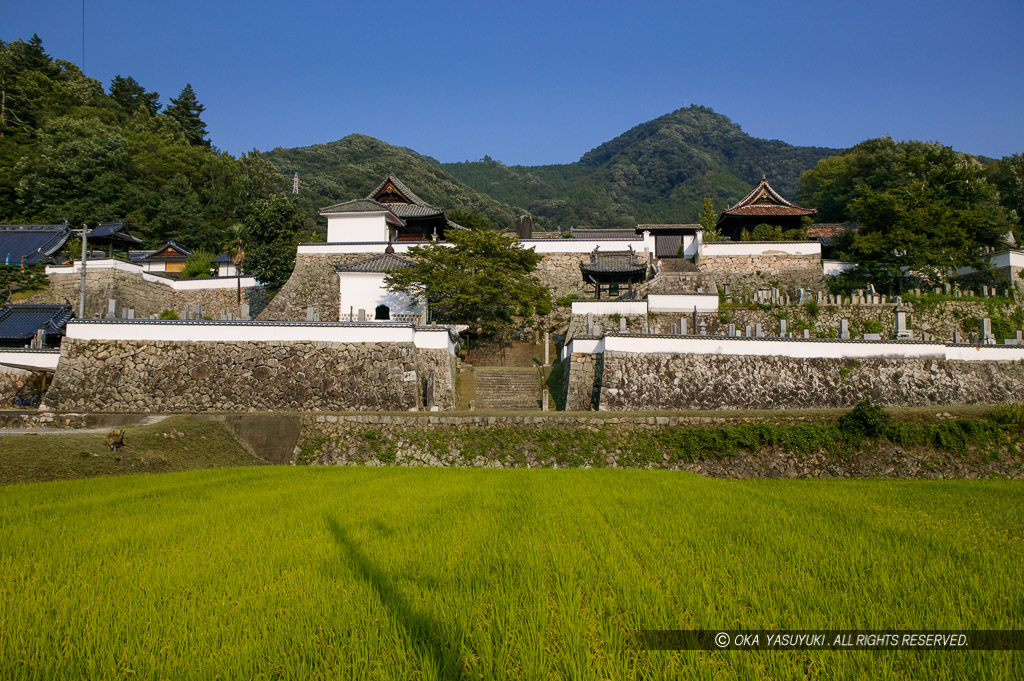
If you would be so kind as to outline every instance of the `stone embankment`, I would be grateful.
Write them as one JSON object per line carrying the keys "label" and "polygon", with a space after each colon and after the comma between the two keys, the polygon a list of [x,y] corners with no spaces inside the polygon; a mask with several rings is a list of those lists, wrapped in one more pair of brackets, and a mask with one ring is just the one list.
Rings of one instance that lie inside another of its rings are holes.
{"label": "stone embankment", "polygon": [[[929,449],[913,450],[881,441],[841,455],[823,450],[806,453],[789,452],[777,447],[754,453],[740,450],[708,456],[682,454],[672,445],[713,428],[766,424],[764,417],[736,416],[623,416],[602,418],[561,415],[527,416],[436,416],[309,414],[302,416],[301,434],[294,451],[294,463],[321,465],[371,465],[510,467],[588,467],[661,468],[727,478],[774,478],[881,477],[952,478],[1007,477],[1024,479],[1024,460],[1018,447],[1004,447],[999,456],[973,451],[956,454]],[[822,423],[820,417],[793,415],[773,419],[791,425]],[[938,411],[932,418],[936,424],[953,417]],[[652,448],[651,443],[664,443],[664,447]]]}
{"label": "stone embankment", "polygon": [[417,350],[411,343],[361,344],[318,342],[272,342],[85,341],[66,338],[62,345],[60,363],[45,401],[49,407],[61,410],[129,411],[142,412],[393,410],[425,408],[450,409],[454,407],[454,359],[444,350]]}

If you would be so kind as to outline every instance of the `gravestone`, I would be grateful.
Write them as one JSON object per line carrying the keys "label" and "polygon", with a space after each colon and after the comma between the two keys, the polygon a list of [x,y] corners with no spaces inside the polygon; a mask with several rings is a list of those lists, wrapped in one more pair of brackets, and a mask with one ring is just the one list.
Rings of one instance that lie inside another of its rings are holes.
{"label": "gravestone", "polygon": [[681,317],[679,324],[679,331],[680,335],[688,335],[687,319]]}
{"label": "gravestone", "polygon": [[901,339],[913,339],[913,332],[909,330],[907,316],[908,310],[904,308],[900,305],[895,308],[895,319],[894,338],[898,340]]}
{"label": "gravestone", "polygon": [[245,320],[250,320],[250,309],[249,304],[242,304],[240,310],[240,319]]}
{"label": "gravestone", "polygon": [[706,323],[702,321],[699,326],[699,335],[704,336],[708,335],[707,334],[707,327]]}
{"label": "gravestone", "polygon": [[958,329],[954,333],[954,338],[953,340],[954,344],[962,344],[964,341],[962,334]]}
{"label": "gravestone", "polygon": [[787,337],[787,322],[784,318],[779,321],[779,330],[778,335],[781,337]]}
{"label": "gravestone", "polygon": [[992,333],[991,326],[991,318],[983,318],[980,320],[979,339],[980,344],[991,344],[995,342],[995,339]]}
{"label": "gravestone", "polygon": [[746,325],[744,329],[744,337],[752,337],[752,328],[750,325]]}
{"label": "gravestone", "polygon": [[731,337],[735,337],[736,335],[736,326],[734,323],[730,323],[728,326],[727,336]]}
{"label": "gravestone", "polygon": [[809,329],[804,328],[806,329],[803,329],[802,337],[805,339],[809,339],[810,337],[810,333]]}
{"label": "gravestone", "polygon": [[[625,333],[627,329],[626,319],[620,316],[619,323],[619,333]],[[675,327],[674,323],[672,326]]]}
{"label": "gravestone", "polygon": [[677,324],[673,323],[671,324],[670,325],[670,335],[677,335],[678,327],[677,329]]}
{"label": "gravestone", "polygon": [[840,325],[839,338],[843,340],[849,340],[851,337],[849,329],[849,322],[845,319],[840,320]]}
{"label": "gravestone", "polygon": [[[362,323],[366,322],[366,309],[358,309],[358,322]],[[310,308],[311,313],[313,308]],[[312,319],[309,320],[312,321]]]}
{"label": "gravestone", "polygon": [[755,324],[755,337],[760,338],[764,337],[764,336],[761,324]]}
{"label": "gravestone", "polygon": [[118,301],[115,299],[108,299],[108,308],[106,317],[110,319],[116,318],[118,311]]}

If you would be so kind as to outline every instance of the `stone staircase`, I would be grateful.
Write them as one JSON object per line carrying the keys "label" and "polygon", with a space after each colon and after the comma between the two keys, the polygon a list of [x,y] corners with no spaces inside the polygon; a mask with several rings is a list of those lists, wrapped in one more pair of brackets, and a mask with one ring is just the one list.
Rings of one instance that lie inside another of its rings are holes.
{"label": "stone staircase", "polygon": [[474,368],[475,386],[474,408],[478,410],[540,410],[542,399],[537,369],[533,367],[492,367],[492,368]]}

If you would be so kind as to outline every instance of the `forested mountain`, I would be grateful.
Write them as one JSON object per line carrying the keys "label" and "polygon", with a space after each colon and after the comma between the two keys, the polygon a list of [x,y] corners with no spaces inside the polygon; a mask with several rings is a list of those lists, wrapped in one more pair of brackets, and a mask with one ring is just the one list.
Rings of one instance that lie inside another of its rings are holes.
{"label": "forested mountain", "polygon": [[441,164],[433,158],[421,155],[410,149],[391,145],[369,136],[354,134],[330,143],[298,148],[276,148],[264,154],[280,171],[284,178],[290,182],[297,171],[300,181],[299,204],[308,215],[315,216],[320,208],[342,201],[366,196],[380,181],[390,169],[413,191],[424,200],[455,213],[472,213],[487,218],[494,226],[505,229],[512,227],[521,210],[505,204],[471,188],[443,170]]}
{"label": "forested mountain", "polygon": [[49,57],[36,35],[30,41],[0,42],[0,223],[58,223],[66,219],[75,226],[107,220],[125,220],[132,233],[154,246],[172,238],[192,248],[219,249],[226,243],[228,226],[244,219],[252,204],[285,187],[272,165],[255,152],[236,158],[213,148],[201,117],[204,108],[188,83],[162,112],[158,92],[149,92],[131,77],[115,76],[107,93],[100,82],[84,75],[74,63]]}
{"label": "forested mountain", "polygon": [[485,157],[483,161],[445,164],[441,167],[473,188],[504,202],[526,208],[541,226],[568,228],[572,226],[627,227],[640,222],[696,222],[704,196],[712,197],[718,210],[744,196],[764,172],[782,194],[794,197],[800,175],[821,160],[840,152],[834,148],[796,147],[777,140],[765,140],[749,136],[730,120],[706,107],[690,106],[640,125],[586,153],[576,163],[541,166],[508,166]]}

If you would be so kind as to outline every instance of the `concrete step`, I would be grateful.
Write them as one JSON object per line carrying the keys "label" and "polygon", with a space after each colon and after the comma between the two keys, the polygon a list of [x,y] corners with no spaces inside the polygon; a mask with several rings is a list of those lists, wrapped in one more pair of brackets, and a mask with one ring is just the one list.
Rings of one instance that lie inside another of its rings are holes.
{"label": "concrete step", "polygon": [[475,387],[475,409],[520,410],[531,410],[540,408],[542,398],[537,370],[533,368],[503,367],[505,368],[478,368],[474,369]]}

